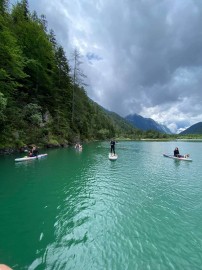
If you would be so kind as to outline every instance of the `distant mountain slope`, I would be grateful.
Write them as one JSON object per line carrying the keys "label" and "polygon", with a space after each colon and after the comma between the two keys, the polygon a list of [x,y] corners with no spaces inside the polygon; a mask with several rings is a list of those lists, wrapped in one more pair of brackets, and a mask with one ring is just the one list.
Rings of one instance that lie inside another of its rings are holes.
{"label": "distant mountain slope", "polygon": [[180,133],[180,135],[191,134],[202,134],[202,122],[199,122],[191,126],[187,129]]}
{"label": "distant mountain slope", "polygon": [[131,123],[126,119],[122,117],[116,113],[108,110],[104,108],[100,105],[97,104],[97,105],[103,112],[105,114],[110,118],[116,130],[124,132],[133,132],[138,129]]}
{"label": "distant mountain slope", "polygon": [[138,128],[145,131],[148,130],[154,130],[158,131],[162,133],[171,134],[172,132],[164,125],[162,125],[153,120],[154,119],[149,118],[145,118],[137,114],[132,114],[134,115],[129,115],[124,118],[134,125],[134,127]]}

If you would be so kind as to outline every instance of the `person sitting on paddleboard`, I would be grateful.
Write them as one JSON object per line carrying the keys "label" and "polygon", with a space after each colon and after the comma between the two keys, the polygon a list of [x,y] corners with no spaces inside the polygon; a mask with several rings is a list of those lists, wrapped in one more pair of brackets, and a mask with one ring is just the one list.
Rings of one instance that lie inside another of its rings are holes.
{"label": "person sitting on paddleboard", "polygon": [[79,143],[78,142],[75,146],[75,149],[80,150],[82,150],[82,145]]}
{"label": "person sitting on paddleboard", "polygon": [[174,151],[174,155],[175,157],[179,157],[180,156],[178,147],[176,147]]}
{"label": "person sitting on paddleboard", "polygon": [[35,146],[34,146],[29,153],[29,157],[33,157],[38,156],[39,152]]}
{"label": "person sitting on paddleboard", "polygon": [[111,155],[113,153],[115,156],[115,140],[112,139],[110,143],[111,149]]}

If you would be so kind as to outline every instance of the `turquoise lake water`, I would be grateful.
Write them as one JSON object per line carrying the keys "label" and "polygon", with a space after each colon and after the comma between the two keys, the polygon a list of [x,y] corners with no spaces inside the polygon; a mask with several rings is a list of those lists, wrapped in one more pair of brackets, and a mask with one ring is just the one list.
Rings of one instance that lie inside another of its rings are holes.
{"label": "turquoise lake water", "polygon": [[[41,269],[120,270],[149,269],[153,270],[170,269],[202,269],[202,142],[119,142],[115,147],[119,158],[115,161],[108,160],[109,142],[85,144],[82,152],[76,152],[73,148],[46,150],[48,156],[40,160],[34,160],[27,162],[15,163],[13,159],[18,156],[0,156],[0,263],[4,263],[15,269],[43,270]],[[194,162],[178,161],[163,157],[163,152],[172,154],[176,145],[179,149],[181,154],[189,153]]]}

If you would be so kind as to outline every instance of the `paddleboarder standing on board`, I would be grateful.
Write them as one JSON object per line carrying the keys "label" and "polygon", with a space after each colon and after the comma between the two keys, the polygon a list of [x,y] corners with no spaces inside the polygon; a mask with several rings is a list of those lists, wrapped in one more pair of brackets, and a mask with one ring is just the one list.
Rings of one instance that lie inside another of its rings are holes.
{"label": "paddleboarder standing on board", "polygon": [[113,138],[110,143],[111,149],[111,156],[113,152],[114,156],[115,154],[115,141]]}

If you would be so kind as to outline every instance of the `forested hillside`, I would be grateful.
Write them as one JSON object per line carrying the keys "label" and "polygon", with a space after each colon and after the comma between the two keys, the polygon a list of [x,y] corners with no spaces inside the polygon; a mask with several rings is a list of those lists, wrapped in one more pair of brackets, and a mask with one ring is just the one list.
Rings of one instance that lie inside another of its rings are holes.
{"label": "forested hillside", "polygon": [[74,56],[74,66],[71,68],[63,48],[57,41],[53,30],[49,31],[45,16],[38,16],[36,12],[30,13],[27,0],[23,0],[14,5],[11,10],[8,8],[9,2],[6,0],[0,0],[0,109],[0,149],[11,148],[19,148],[25,145],[32,144],[40,144],[44,146],[56,146],[68,144],[80,140],[102,140],[114,137],[137,139],[141,137],[162,138],[162,134],[150,131],[145,133],[135,128],[122,118],[115,113],[109,112],[88,98],[83,84],[81,84],[77,76],[79,73],[79,52],[75,49]]}
{"label": "forested hillside", "polygon": [[[25,144],[36,143],[40,143],[46,145],[56,145],[63,144],[77,140],[92,139],[104,139],[115,136],[117,130],[124,133],[128,131],[114,124],[109,115],[102,110],[99,106],[87,97],[85,89],[76,81],[75,67],[73,79],[70,75],[70,66],[65,54],[64,50],[57,42],[53,31],[48,31],[47,23],[44,16],[39,17],[35,12],[31,14],[28,8],[28,4],[27,0],[23,0],[12,7],[12,10],[8,10],[8,2],[5,0],[1,0],[0,5],[0,116],[0,147],[20,147]],[[135,132],[130,127],[130,132]]]}
{"label": "forested hillside", "polygon": [[179,134],[179,135],[183,135],[196,134],[202,134],[202,122],[199,122],[191,126]]}

